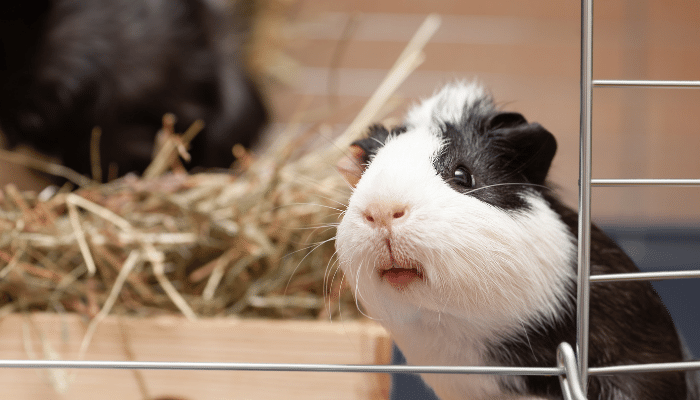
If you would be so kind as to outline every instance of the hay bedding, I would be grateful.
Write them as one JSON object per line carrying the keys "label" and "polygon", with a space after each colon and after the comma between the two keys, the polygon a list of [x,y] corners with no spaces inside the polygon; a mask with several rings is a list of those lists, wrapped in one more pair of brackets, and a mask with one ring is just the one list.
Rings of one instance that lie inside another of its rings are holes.
{"label": "hay bedding", "polygon": [[[11,186],[6,187],[0,200],[0,259],[5,263],[0,272],[0,305],[4,311],[36,310],[71,311],[94,317],[107,301],[110,291],[119,291],[112,312],[145,315],[162,312],[181,312],[189,317],[237,314],[244,316],[310,318],[327,318],[341,310],[353,316],[355,304],[347,294],[339,295],[340,279],[331,267],[333,224],[338,218],[338,209],[349,192],[344,183],[331,169],[317,182],[301,179],[289,165],[284,168],[272,155],[256,160],[244,156],[248,165],[239,174],[223,173],[169,173],[148,179],[128,176],[107,184],[84,187],[72,193],[58,193],[46,201],[31,193],[20,193]],[[117,288],[119,273],[126,268],[131,269],[121,288]]]}
{"label": "hay bedding", "polygon": [[[172,132],[172,121],[165,117],[159,152],[143,177],[127,176],[106,184],[95,184],[59,166],[43,165],[35,160],[23,160],[32,167],[55,172],[81,185],[75,192],[61,191],[54,194],[21,193],[9,184],[0,195],[0,316],[13,312],[35,311],[76,312],[91,320],[82,348],[86,347],[99,321],[110,313],[148,316],[161,313],[181,313],[191,319],[207,316],[235,315],[245,317],[351,319],[360,315],[351,292],[343,289],[343,278],[333,260],[335,226],[351,191],[333,167],[351,141],[379,116],[392,93],[423,60],[422,49],[439,25],[439,17],[429,16],[417,32],[386,77],[346,131],[324,149],[298,155],[306,139],[316,140],[317,128],[298,135],[284,133],[279,144],[258,158],[237,148],[239,161],[232,171],[186,174],[177,155],[186,158],[187,143],[201,127],[195,125],[181,136]],[[4,159],[17,159],[5,153]]]}

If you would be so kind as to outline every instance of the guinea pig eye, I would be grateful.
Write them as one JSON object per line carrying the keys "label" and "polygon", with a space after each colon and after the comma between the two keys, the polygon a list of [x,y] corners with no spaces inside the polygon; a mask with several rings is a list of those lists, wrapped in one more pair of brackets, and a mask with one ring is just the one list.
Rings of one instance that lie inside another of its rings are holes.
{"label": "guinea pig eye", "polygon": [[470,188],[474,186],[475,182],[473,175],[464,167],[461,166],[456,168],[453,174],[452,180],[454,183],[466,188]]}

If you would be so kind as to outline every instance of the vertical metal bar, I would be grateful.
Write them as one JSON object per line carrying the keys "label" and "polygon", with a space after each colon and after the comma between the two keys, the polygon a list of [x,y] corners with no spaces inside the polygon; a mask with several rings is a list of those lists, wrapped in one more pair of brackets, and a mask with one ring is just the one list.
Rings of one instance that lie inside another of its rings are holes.
{"label": "vertical metal bar", "polygon": [[584,387],[579,380],[580,376],[579,371],[577,371],[576,358],[574,351],[569,343],[563,342],[558,346],[557,353],[557,363],[559,367],[564,368],[564,374],[559,376],[560,384],[565,400],[586,400],[586,396],[582,389]]}
{"label": "vertical metal bar", "polygon": [[590,220],[591,192],[591,134],[592,112],[592,66],[593,0],[582,0],[581,21],[581,57],[580,142],[579,202],[578,239],[578,279],[577,302],[577,349],[580,378],[583,394],[587,393],[588,367],[589,302],[590,294]]}

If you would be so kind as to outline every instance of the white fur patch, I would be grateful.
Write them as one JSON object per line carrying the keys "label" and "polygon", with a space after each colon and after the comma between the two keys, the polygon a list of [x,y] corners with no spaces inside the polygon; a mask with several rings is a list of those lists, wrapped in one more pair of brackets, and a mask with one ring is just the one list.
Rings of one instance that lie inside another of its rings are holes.
{"label": "white fur patch", "polygon": [[[434,131],[434,117],[450,121],[458,117],[463,105],[435,110],[445,96],[456,96],[459,101],[472,102],[485,95],[473,87],[462,85],[445,89],[409,113],[408,131],[390,139],[377,153],[355,188],[345,215],[338,228],[336,243],[340,264],[350,285],[370,316],[378,320],[389,330],[411,365],[484,365],[487,341],[500,337],[505,337],[560,314],[574,276],[570,263],[575,254],[574,239],[558,216],[537,193],[528,191],[524,198],[531,208],[523,212],[508,212],[452,189],[433,168],[433,160],[446,145]],[[443,400],[462,398],[465,393],[472,393],[474,399],[489,398],[500,395],[496,377],[476,375],[427,375],[422,376]],[[398,290],[381,279],[378,268],[389,261],[388,239],[394,256],[414,260],[422,264],[425,281],[412,282],[405,290]],[[367,221],[365,212],[368,208],[389,210],[398,204],[405,206],[406,214],[388,227],[380,227]]]}
{"label": "white fur patch", "polygon": [[445,123],[457,124],[461,119],[464,113],[465,109],[477,102],[488,97],[486,90],[480,85],[474,82],[458,82],[444,87],[432,97],[425,100],[420,104],[412,108],[408,113],[405,121],[408,127],[425,127],[433,125],[437,121]]}

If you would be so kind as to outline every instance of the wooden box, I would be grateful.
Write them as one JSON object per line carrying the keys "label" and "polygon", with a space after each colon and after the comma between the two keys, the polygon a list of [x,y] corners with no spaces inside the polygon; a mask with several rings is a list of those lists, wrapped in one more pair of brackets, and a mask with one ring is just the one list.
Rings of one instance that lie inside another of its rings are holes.
{"label": "wooden box", "polygon": [[[390,362],[391,342],[387,333],[377,324],[364,321],[334,322],[218,319],[207,319],[194,322],[174,316],[145,319],[110,316],[99,325],[87,352],[86,360],[288,363],[355,364],[386,364]],[[16,400],[87,399],[167,399],[190,400],[245,399],[388,399],[389,377],[383,374],[296,372],[250,372],[226,371],[78,369],[68,370],[22,369],[5,369],[0,372],[0,383],[4,398]],[[12,315],[0,320],[0,359],[75,359],[87,325],[78,316],[37,313],[26,316]]]}

